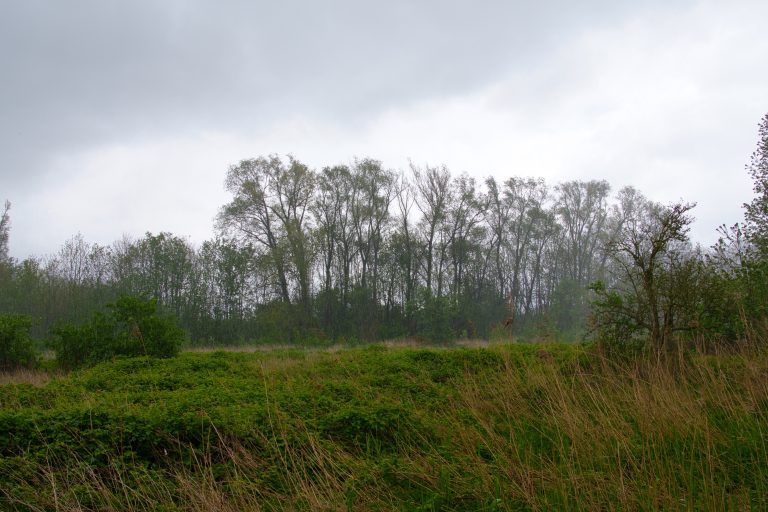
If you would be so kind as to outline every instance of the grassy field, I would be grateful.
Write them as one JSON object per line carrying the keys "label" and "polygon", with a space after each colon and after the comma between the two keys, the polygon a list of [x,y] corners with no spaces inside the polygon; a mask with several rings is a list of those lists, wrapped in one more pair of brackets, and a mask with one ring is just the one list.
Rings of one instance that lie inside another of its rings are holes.
{"label": "grassy field", "polygon": [[508,345],[483,348],[424,349],[380,346],[341,350],[184,353],[174,360],[124,359],[66,375],[52,376],[35,372],[0,378],[0,510],[137,510],[156,511],[347,510],[768,510],[768,354],[686,354],[669,361],[610,361],[579,345]]}

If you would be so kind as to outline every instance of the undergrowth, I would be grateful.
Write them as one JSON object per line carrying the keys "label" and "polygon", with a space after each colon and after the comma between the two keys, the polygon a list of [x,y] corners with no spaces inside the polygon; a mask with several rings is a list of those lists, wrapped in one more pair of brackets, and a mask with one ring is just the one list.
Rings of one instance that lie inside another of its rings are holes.
{"label": "undergrowth", "polygon": [[672,359],[609,360],[581,345],[514,345],[477,349],[437,349],[389,348],[381,345],[333,352],[303,351],[186,353],[174,359],[126,358],[38,382],[0,385],[0,508],[12,510],[135,510],[158,511],[343,510],[737,510],[768,508],[768,355],[758,351],[709,355],[691,352]]}

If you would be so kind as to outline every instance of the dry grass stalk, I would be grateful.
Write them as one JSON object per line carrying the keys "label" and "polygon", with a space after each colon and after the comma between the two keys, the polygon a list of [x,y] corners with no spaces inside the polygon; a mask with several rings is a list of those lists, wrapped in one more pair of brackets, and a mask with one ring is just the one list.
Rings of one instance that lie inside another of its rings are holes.
{"label": "dry grass stalk", "polygon": [[39,370],[21,368],[21,369],[0,372],[0,385],[13,384],[28,384],[39,387],[45,385],[54,377],[50,372]]}

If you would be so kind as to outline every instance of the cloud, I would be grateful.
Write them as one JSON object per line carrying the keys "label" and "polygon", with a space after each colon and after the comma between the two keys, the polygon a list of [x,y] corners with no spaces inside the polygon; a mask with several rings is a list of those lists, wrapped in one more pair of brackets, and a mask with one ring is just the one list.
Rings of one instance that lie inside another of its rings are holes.
{"label": "cloud", "polygon": [[5,114],[0,129],[4,179],[27,179],[44,170],[48,154],[115,142],[144,141],[171,133],[175,136],[206,130],[221,131],[248,130],[269,125],[282,117],[298,114],[339,117],[351,124],[363,122],[388,108],[435,97],[465,93],[496,79],[511,66],[522,67],[545,57],[558,41],[577,30],[588,12],[592,24],[621,15],[624,2],[594,2],[590,4],[509,2],[408,1],[378,2],[337,1],[227,2],[137,0],[132,2],[98,1],[51,2],[32,0],[5,4],[0,19],[0,66],[5,77],[0,85],[0,110]]}
{"label": "cloud", "polygon": [[671,201],[681,198],[698,201],[696,237],[709,241],[715,225],[740,219],[740,204],[750,198],[750,188],[743,166],[754,147],[757,120],[768,110],[766,95],[768,42],[762,35],[768,4],[748,1],[723,4],[716,2],[472,2],[225,2],[30,2],[7,4],[0,19],[0,64],[6,78],[0,84],[0,193],[14,201],[11,251],[18,257],[55,250],[60,241],[79,230],[89,239],[107,243],[124,233],[167,230],[199,240],[210,235],[212,217],[226,200],[222,185],[227,166],[243,158],[271,153],[290,153],[316,167],[366,156],[382,159],[388,167],[405,168],[409,158],[418,163],[446,164],[455,172],[465,171],[477,176],[538,175],[553,183],[569,179],[609,179],[615,188],[632,183],[653,199]]}

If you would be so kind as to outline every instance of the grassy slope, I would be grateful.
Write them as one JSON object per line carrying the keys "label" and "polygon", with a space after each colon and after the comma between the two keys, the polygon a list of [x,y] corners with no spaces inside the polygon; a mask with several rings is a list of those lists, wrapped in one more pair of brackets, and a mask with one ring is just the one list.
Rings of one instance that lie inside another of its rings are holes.
{"label": "grassy slope", "polygon": [[172,360],[125,359],[54,379],[41,385],[0,385],[0,509],[37,510],[541,510],[768,509],[768,356],[693,356],[674,368],[654,363],[610,364],[576,346],[510,346],[485,349],[418,350],[375,347],[334,352],[188,353]]}

